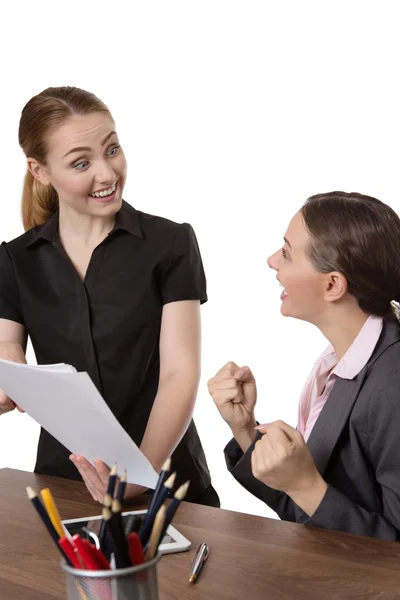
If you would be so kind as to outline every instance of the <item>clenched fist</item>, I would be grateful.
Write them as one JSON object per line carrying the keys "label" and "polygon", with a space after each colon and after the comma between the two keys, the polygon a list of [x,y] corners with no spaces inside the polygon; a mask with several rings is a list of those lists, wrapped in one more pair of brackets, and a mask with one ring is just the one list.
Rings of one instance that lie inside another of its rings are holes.
{"label": "clenched fist", "polygon": [[257,397],[256,382],[250,369],[246,366],[240,367],[233,362],[228,362],[213,378],[208,381],[208,389],[222,417],[234,433],[238,432],[254,430],[256,423],[254,415],[254,409]]}

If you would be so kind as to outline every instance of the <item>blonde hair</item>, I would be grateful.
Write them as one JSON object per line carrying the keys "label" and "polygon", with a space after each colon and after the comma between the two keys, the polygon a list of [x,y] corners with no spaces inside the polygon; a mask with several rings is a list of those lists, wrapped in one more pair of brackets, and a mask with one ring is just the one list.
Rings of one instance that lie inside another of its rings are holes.
{"label": "blonde hair", "polygon": [[[22,112],[19,127],[19,143],[27,158],[32,158],[45,166],[48,150],[48,136],[71,116],[88,114],[96,112],[104,112],[112,118],[109,109],[94,94],[75,87],[66,86],[49,88],[29,100]],[[58,196],[56,190],[50,185],[44,185],[35,178],[28,169],[25,177],[22,196],[22,220],[25,231],[39,225],[46,223],[55,213],[58,209]]]}

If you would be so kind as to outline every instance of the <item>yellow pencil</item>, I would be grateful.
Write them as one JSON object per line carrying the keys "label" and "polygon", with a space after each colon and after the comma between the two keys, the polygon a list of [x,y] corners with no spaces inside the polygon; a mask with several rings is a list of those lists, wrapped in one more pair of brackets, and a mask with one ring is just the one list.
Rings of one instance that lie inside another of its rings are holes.
{"label": "yellow pencil", "polygon": [[40,491],[41,498],[51,521],[58,534],[62,537],[65,536],[65,532],[62,526],[60,516],[52,496],[50,489],[46,488]]}

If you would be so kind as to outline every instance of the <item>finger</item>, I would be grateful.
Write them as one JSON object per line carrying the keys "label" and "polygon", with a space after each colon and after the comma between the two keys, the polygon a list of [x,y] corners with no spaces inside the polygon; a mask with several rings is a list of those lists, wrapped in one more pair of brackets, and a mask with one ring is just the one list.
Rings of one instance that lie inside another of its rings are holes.
{"label": "finger", "polygon": [[293,439],[286,433],[287,432],[273,423],[267,429],[264,435],[267,437],[270,443],[273,448],[277,448],[279,446],[287,447],[293,445],[294,443]]}
{"label": "finger", "polygon": [[74,462],[82,476],[86,484],[90,490],[93,496],[97,500],[101,500],[103,495],[102,491],[104,486],[100,478],[97,473],[96,469],[83,457],[79,456],[75,456],[75,460]]}
{"label": "finger", "polygon": [[0,403],[0,412],[3,413],[9,412],[13,410],[16,406],[14,402],[7,397],[3,398]]}
{"label": "finger", "polygon": [[266,433],[268,428],[270,424],[268,423],[264,423],[266,424],[261,424],[256,426],[254,429],[258,431],[263,434]]}
{"label": "finger", "polygon": [[22,413],[26,413],[25,412],[19,405],[15,405],[18,411]]}
{"label": "finger", "polygon": [[228,378],[219,380],[215,380],[210,383],[208,387],[211,394],[212,393],[219,390],[235,389],[239,389],[240,385],[235,378],[231,377]]}
{"label": "finger", "polygon": [[104,487],[107,488],[111,469],[102,461],[98,459],[94,459],[94,466],[97,473]]}
{"label": "finger", "polygon": [[239,368],[237,364],[232,361],[228,361],[217,373],[216,376],[217,377],[222,374],[229,373],[233,375],[235,371]]}
{"label": "finger", "polygon": [[261,439],[255,445],[253,451],[251,455],[251,460],[252,472],[255,478],[259,479],[266,470],[266,460],[270,451],[264,441],[264,445]]}
{"label": "finger", "polygon": [[257,441],[258,447],[258,451],[260,455],[265,455],[266,453],[270,454],[269,453],[273,452],[273,446],[269,437],[267,434],[263,434],[261,438]]}
{"label": "finger", "polygon": [[[230,390],[219,390],[213,394],[213,398],[216,404],[222,406],[230,403],[239,397],[243,399],[240,391],[236,389]],[[239,402],[242,400],[238,399],[237,402]]]}
{"label": "finger", "polygon": [[278,429],[284,432],[288,438],[292,441],[297,440],[299,436],[299,432],[294,428],[289,425],[283,421],[279,420],[272,423],[269,425],[275,429]]}
{"label": "finger", "polygon": [[244,366],[240,368],[235,372],[235,377],[238,381],[250,383],[255,381],[254,375],[248,366]]}
{"label": "finger", "polygon": [[97,500],[97,490],[92,487],[90,480],[87,479],[85,471],[81,468],[78,462],[71,458],[71,460],[74,464],[81,476],[84,483],[92,497],[96,502]]}

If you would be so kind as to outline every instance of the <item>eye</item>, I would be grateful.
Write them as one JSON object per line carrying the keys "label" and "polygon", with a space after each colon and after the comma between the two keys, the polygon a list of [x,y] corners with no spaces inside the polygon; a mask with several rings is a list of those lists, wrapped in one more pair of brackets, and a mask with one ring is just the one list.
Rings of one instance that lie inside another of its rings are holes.
{"label": "eye", "polygon": [[87,161],[80,161],[78,162],[73,164],[73,168],[79,170],[83,170],[88,166],[89,162]]}
{"label": "eye", "polygon": [[117,155],[120,147],[120,145],[115,145],[108,150],[107,155],[112,157]]}

